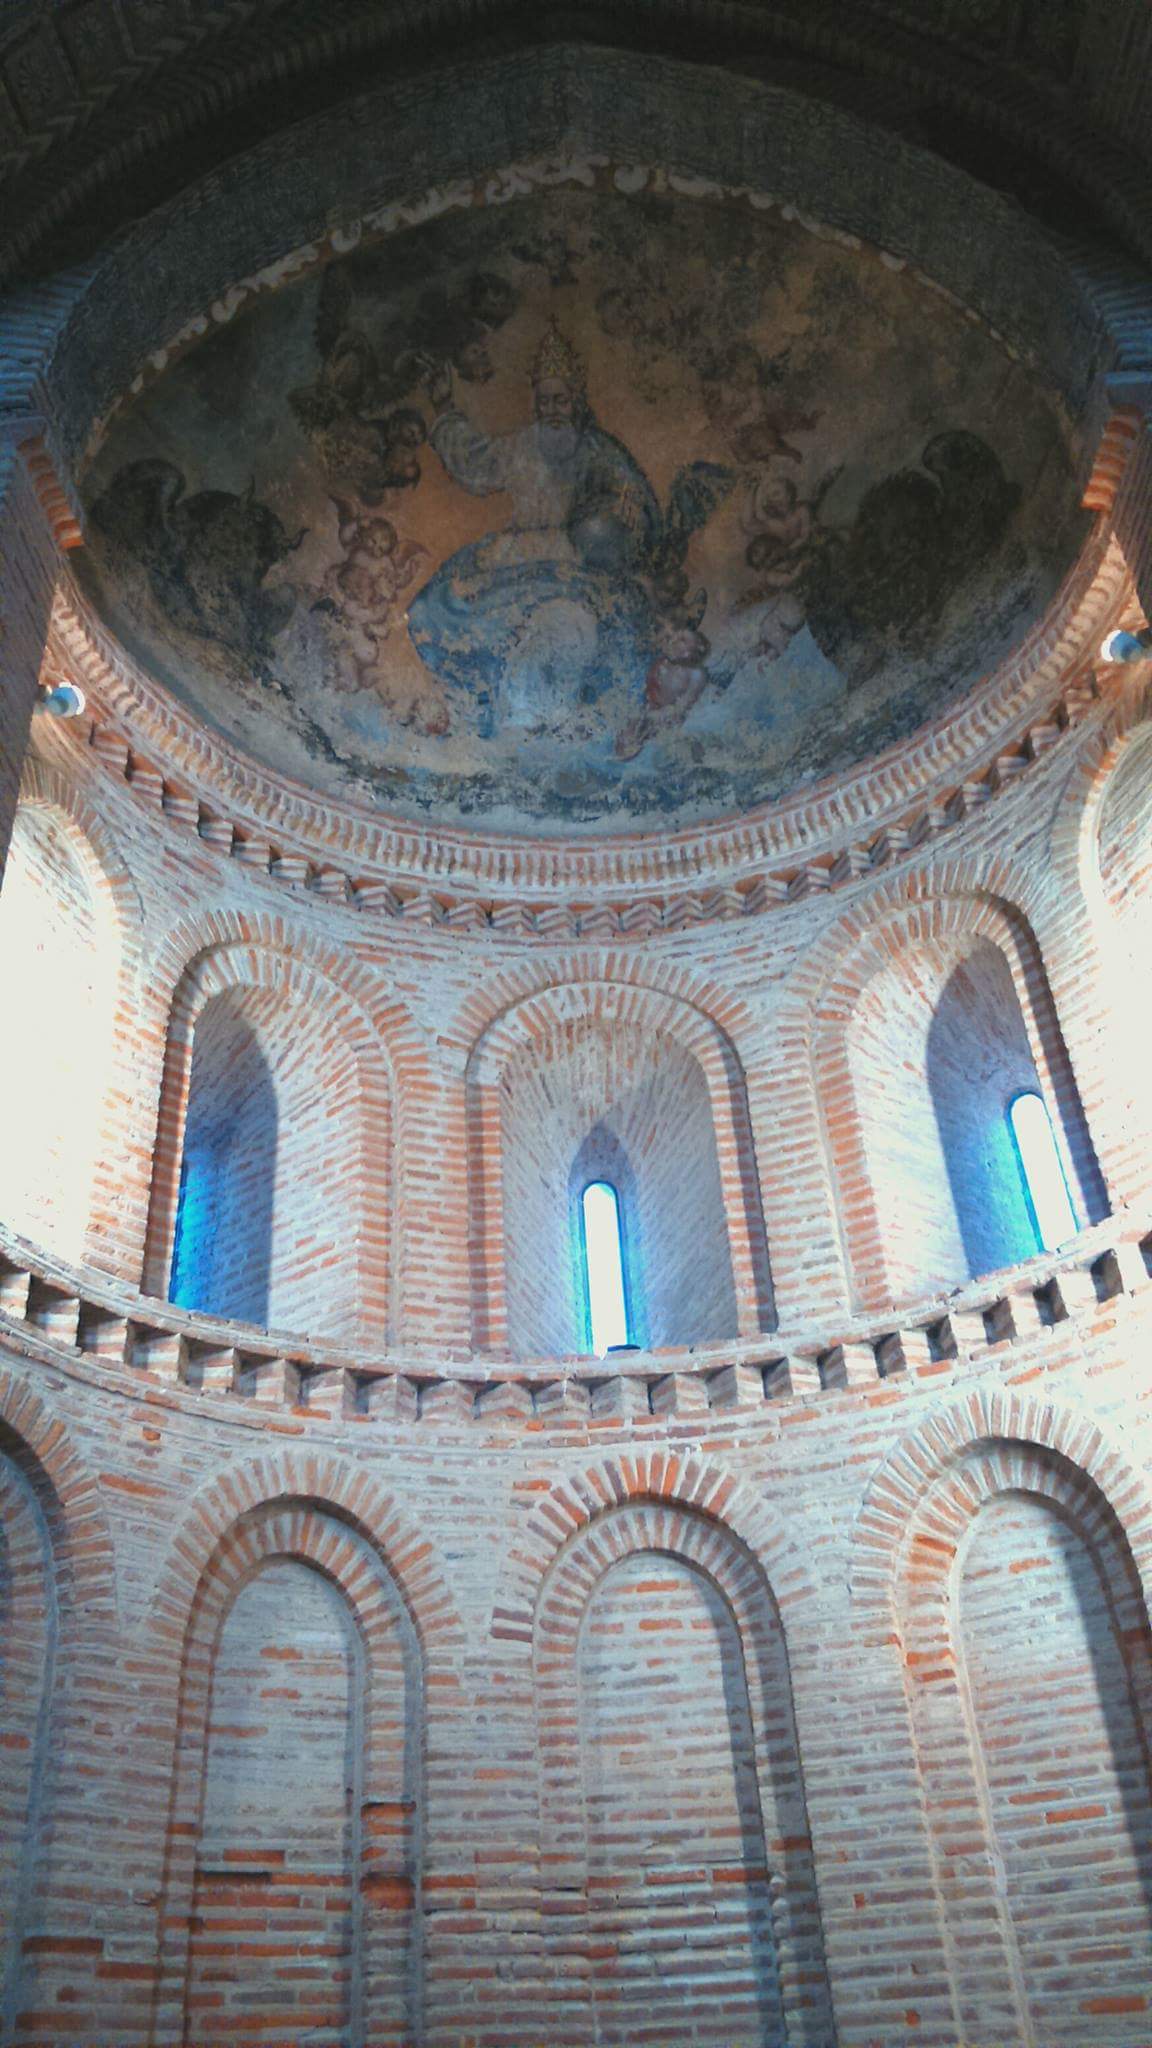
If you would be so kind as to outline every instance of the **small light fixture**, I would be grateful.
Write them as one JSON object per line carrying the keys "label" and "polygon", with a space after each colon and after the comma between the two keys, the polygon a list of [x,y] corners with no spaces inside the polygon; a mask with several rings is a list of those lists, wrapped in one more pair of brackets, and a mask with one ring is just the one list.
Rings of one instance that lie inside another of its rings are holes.
{"label": "small light fixture", "polygon": [[1152,628],[1146,628],[1137,633],[1117,629],[1107,635],[1101,645],[1100,656],[1103,661],[1109,663],[1129,663],[1152,658]]}
{"label": "small light fixture", "polygon": [[86,699],[83,691],[74,682],[62,681],[50,686],[41,685],[37,708],[59,718],[69,719],[80,716],[86,708]]}

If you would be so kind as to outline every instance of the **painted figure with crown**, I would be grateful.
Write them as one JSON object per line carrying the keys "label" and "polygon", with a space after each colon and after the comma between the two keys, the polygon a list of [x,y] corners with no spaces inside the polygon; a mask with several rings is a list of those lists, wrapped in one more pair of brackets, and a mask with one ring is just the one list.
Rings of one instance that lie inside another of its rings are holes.
{"label": "painted figure with crown", "polygon": [[408,611],[411,641],[430,670],[474,697],[481,737],[503,728],[575,730],[582,710],[615,685],[641,689],[651,654],[653,619],[648,582],[662,532],[661,510],[649,481],[626,447],[598,424],[587,399],[583,368],[575,351],[553,323],[540,342],[532,368],[533,421],[496,436],[480,431],[454,402],[451,370],[442,367],[428,382],[435,415],[428,438],[454,481],[473,495],[505,494],[511,503],[511,520],[500,532],[462,547],[424,585]]}

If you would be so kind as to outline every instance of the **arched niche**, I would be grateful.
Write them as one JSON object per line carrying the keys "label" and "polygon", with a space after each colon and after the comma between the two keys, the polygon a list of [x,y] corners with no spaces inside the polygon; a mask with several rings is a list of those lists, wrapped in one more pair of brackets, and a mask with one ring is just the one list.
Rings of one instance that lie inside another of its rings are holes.
{"label": "arched niche", "polygon": [[818,1003],[811,1043],[841,1229],[857,1301],[867,1309],[913,1300],[1014,1263],[1042,1249],[1009,1123],[1010,1104],[1020,1092],[1037,1092],[1047,1108],[1076,1224],[1092,1223],[1107,1213],[1107,1200],[1038,948],[1024,921],[987,902],[966,899],[891,918],[851,953]]}
{"label": "arched niche", "polygon": [[383,1051],[366,1020],[341,991],[276,953],[238,946],[199,957],[180,979],[169,1020],[154,1166],[145,1285],[191,1310],[274,1327],[321,1333],[336,1341],[388,1337],[391,1294],[392,1100]]}
{"label": "arched niche", "polygon": [[8,994],[0,1012],[0,1051],[8,1084],[4,1142],[0,1150],[0,1220],[70,1262],[84,1263],[96,1199],[105,1103],[110,1080],[121,949],[120,921],[100,861],[81,829],[56,803],[27,801],[17,811],[0,889],[0,945]]}
{"label": "arched niche", "polygon": [[[280,1018],[256,992],[232,989],[207,1003],[195,1028],[181,1168],[181,1183],[169,1293],[175,1305],[257,1324],[290,1320],[298,1289],[287,1282],[291,1226],[276,1216],[277,1176],[285,1170],[279,1152],[281,1109],[276,1082],[281,1027],[291,1031],[293,1005]],[[274,1270],[278,1310],[283,1303],[284,1316],[272,1315]],[[294,1154],[302,1149],[298,1130],[290,1140]]]}
{"label": "arched niche", "polygon": [[381,1557],[359,1533],[319,1507],[303,1503],[254,1511],[228,1531],[199,1585],[184,1645],[161,1942],[161,2021],[197,2044],[243,2038],[270,2044],[300,2037],[356,2048],[416,2040],[421,2028],[422,1970],[419,1928],[423,1814],[423,1664],[411,1618]]}
{"label": "arched niche", "polygon": [[1141,2048],[1147,2037],[1147,1988],[1152,1979],[1152,1635],[1139,1575],[1123,1527],[1094,1482],[1065,1456],[1034,1444],[994,1439],[974,1446],[923,1492],[906,1532],[895,1587],[899,1643],[922,1781],[948,1792],[926,1808],[952,1962],[953,1993],[964,2038],[979,2039],[993,2021],[1006,2038],[1076,2048],[1089,2041]]}
{"label": "arched niche", "polygon": [[620,1195],[637,1338],[656,1346],[698,1343],[754,1334],[773,1323],[770,1277],[743,1074],[734,1050],[712,1023],[687,1005],[645,989],[569,984],[531,997],[498,1020],[475,1047],[468,1069],[469,1161],[476,1341],[482,1348],[506,1344],[517,1355],[551,1355],[585,1349],[589,1338],[580,1250],[579,1199],[583,1186],[599,1176],[612,1181]]}
{"label": "arched niche", "polygon": [[690,2036],[705,2048],[754,2048],[784,2040],[830,2048],[834,2037],[787,1648],[775,1599],[754,1558],[721,1523],[671,1504],[637,1501],[599,1515],[562,1550],[540,1588],[533,1628],[541,1781],[541,1857],[545,1882],[556,1887],[553,1911],[570,1910],[577,1953],[585,1953],[594,2036],[620,2044]]}
{"label": "arched niche", "polygon": [[509,1342],[516,1353],[563,1353],[587,1348],[584,1282],[579,1256],[578,1197],[589,1181],[603,1176],[618,1185],[637,1338],[656,1346],[734,1337],[737,1312],[712,1111],[705,1076],[694,1057],[663,1034],[648,1035],[635,1026],[585,1024],[527,1049],[506,1068],[500,1090]]}

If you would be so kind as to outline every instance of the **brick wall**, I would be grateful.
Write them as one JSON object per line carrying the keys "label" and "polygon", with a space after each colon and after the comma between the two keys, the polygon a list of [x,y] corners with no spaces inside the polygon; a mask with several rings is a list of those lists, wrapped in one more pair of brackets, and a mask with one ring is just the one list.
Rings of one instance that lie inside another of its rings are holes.
{"label": "brick wall", "polygon": [[[328,886],[352,824],[317,810],[310,854],[257,857],[100,729],[38,731],[20,835],[41,933],[82,949],[104,914],[115,1034],[84,1080],[100,1107],[87,1276],[0,1260],[0,1415],[6,1416],[0,1652],[0,1904],[10,1948],[5,2028],[15,2048],[191,2048],[216,2040],[532,2048],[652,2041],[743,2048],[784,2037],[803,2048],[1147,2048],[1152,2018],[1149,1784],[1152,1447],[1147,1397],[1152,1106],[1138,1084],[1142,687],[1110,681],[1025,767],[859,872],[816,864],[781,892],[686,892],[642,935],[553,929],[497,902],[472,919],[400,892]],[[573,1200],[583,1173],[611,1169],[633,1210],[651,1343],[713,1347],[574,1373]],[[1011,1089],[1033,1080],[1053,1108],[1088,1234],[1059,1273],[1014,1259],[1026,1250],[988,1135]],[[215,1306],[309,1327],[342,1361],[317,1370],[290,1339],[158,1314],[134,1289],[167,1286],[181,1159],[209,1155],[223,1175],[215,1222],[233,1262],[191,1264]],[[910,1326],[892,1295],[956,1283],[968,1266],[1013,1257],[982,1306],[933,1295]],[[64,1096],[43,1087],[28,1102],[47,1159]],[[59,1212],[43,1213],[47,1253],[67,1251]],[[117,1281],[95,1310],[84,1293],[101,1265]],[[1090,1227],[1111,1205],[1116,1247]]]}
{"label": "brick wall", "polygon": [[56,1243],[62,1255],[82,1261],[87,1249],[105,1098],[113,1063],[113,1026],[117,987],[118,939],[107,904],[100,899],[96,859],[60,811],[30,804],[18,812],[0,890],[0,955],[10,996],[5,1005],[4,1058],[15,1078],[0,1161],[0,1207],[11,1226],[35,1240]]}
{"label": "brick wall", "polygon": [[[515,1426],[311,1418],[296,1449],[246,1404],[116,1382],[91,1364],[37,1370],[37,1340],[7,1339],[0,1393],[27,1477],[5,1504],[5,1537],[15,1553],[32,1491],[80,1601],[63,1598],[49,1806],[5,1836],[5,1853],[28,1855],[15,2040],[45,2048],[305,2037],[305,2012],[321,2038],[492,2047],[672,2039],[747,2048],[782,2035],[809,2048],[942,2048],[1035,2040],[1142,2048],[1149,2028],[1148,1599],[1152,1576],[1152,1445],[1139,1399],[1152,1289],[1035,1336],[1013,1352],[1014,1373],[1044,1393],[1012,1391],[995,1350],[865,1388],[673,1422],[659,1416]],[[44,1643],[33,1604],[28,1630],[5,1633],[4,1787],[13,1812],[28,1771],[11,1740],[36,1691],[10,1659]],[[115,1606],[102,1597],[102,1559],[114,1565]]]}

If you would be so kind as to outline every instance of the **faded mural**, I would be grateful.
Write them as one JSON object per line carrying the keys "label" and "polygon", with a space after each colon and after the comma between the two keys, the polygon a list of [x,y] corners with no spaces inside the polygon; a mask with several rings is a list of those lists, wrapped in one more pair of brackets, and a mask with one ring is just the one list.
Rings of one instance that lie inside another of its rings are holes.
{"label": "faded mural", "polygon": [[1084,534],[1057,412],[1024,371],[957,309],[889,264],[738,197],[692,199],[653,174],[596,172],[580,187],[531,193],[499,206],[453,210],[356,250],[260,301],[182,356],[116,419],[87,477],[92,584],[117,629],[179,693],[273,766],[406,815],[535,831],[693,822],[777,796],[908,734],[1002,655],[1048,597]]}

